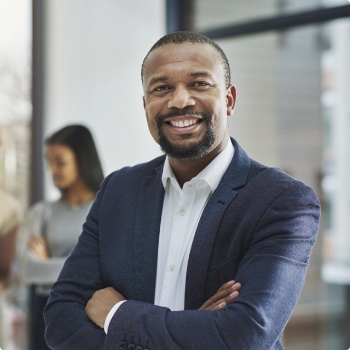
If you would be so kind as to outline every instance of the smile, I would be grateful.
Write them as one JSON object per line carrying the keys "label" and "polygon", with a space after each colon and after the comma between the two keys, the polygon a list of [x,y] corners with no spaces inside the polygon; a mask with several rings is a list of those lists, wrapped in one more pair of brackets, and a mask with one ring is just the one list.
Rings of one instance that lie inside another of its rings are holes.
{"label": "smile", "polygon": [[198,118],[194,118],[190,119],[174,119],[164,122],[178,128],[183,128],[188,127],[201,122],[202,120]]}

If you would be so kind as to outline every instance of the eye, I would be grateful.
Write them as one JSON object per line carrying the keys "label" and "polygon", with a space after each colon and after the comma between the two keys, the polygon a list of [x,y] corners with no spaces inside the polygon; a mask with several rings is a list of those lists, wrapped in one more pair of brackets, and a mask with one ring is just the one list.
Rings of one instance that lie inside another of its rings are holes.
{"label": "eye", "polygon": [[203,87],[210,86],[210,84],[206,82],[198,81],[199,82],[195,82],[193,85],[193,86],[198,87]]}
{"label": "eye", "polygon": [[170,89],[170,87],[166,85],[160,85],[162,86],[157,86],[157,87],[152,90],[154,91],[165,91]]}

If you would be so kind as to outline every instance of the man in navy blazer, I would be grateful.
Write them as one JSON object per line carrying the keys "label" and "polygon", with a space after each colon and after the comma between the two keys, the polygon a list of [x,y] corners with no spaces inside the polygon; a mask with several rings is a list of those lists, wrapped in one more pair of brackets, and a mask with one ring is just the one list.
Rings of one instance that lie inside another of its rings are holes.
{"label": "man in navy blazer", "polygon": [[[280,338],[299,296],[304,281],[310,255],[317,233],[320,211],[317,197],[312,189],[275,168],[269,168],[249,158],[236,141],[228,136],[227,117],[233,113],[236,97],[235,87],[231,85],[227,58],[220,48],[210,40],[198,34],[179,32],[162,37],[151,49],[144,60],[142,72],[144,92],[144,106],[150,132],[166,154],[147,163],[124,168],[109,175],[104,181],[85,223],[78,243],[53,287],[45,311],[47,345],[56,350],[121,349],[151,350],[190,349],[219,349],[252,350],[283,349]],[[231,143],[235,152],[216,188],[207,198],[196,229],[190,250],[185,278],[184,310],[172,311],[167,307],[155,305],[158,254],[164,198],[167,190],[161,181],[167,160],[181,189],[214,161]],[[231,295],[233,279],[242,285],[239,295]],[[111,317],[107,334],[103,329],[107,317]],[[118,309],[110,316],[115,305]]]}

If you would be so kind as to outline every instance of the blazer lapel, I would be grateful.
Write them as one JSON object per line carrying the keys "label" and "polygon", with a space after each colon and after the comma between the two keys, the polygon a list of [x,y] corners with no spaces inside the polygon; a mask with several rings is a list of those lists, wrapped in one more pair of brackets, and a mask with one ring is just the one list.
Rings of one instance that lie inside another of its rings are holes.
{"label": "blazer lapel", "polygon": [[189,258],[186,280],[185,303],[185,309],[198,309],[205,301],[206,278],[209,266],[211,255],[217,232],[219,228],[221,220],[228,206],[238,194],[237,190],[245,185],[248,175],[250,163],[250,159],[244,151],[233,138],[231,140],[235,149],[234,156],[219,185],[210,198],[203,212],[196,231]]}
{"label": "blazer lapel", "polygon": [[142,302],[154,303],[157,264],[158,245],[161,219],[164,196],[164,188],[161,180],[163,165],[155,168],[155,175],[144,177],[139,193],[135,229],[134,257],[135,299]]}

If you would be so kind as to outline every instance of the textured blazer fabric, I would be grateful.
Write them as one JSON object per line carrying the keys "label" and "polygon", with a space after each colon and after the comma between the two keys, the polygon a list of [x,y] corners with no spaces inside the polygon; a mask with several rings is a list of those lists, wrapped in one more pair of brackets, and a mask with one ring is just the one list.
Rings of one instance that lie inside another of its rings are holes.
{"label": "textured blazer fabric", "polygon": [[[53,349],[62,350],[131,349],[168,350],[192,349],[273,350],[282,349],[280,337],[298,299],[304,280],[311,250],[315,241],[319,221],[320,209],[317,197],[312,189],[290,177],[278,169],[266,167],[250,159],[236,141],[232,139],[235,149],[234,157],[222,180],[205,207],[197,228],[188,263],[185,297],[185,310],[173,312],[166,308],[153,305],[155,292],[158,243],[164,191],[161,178],[165,156],[159,157],[148,163],[122,169],[113,173],[105,179],[88,216],[78,243],[71,255],[67,260],[58,280],[53,286],[45,313],[47,343]],[[84,310],[86,304],[95,291],[110,286],[120,292],[128,301],[121,306],[112,319],[107,334],[87,318]],[[221,285],[232,279],[242,283],[241,295],[220,312],[198,311],[199,307],[218,290]]]}

